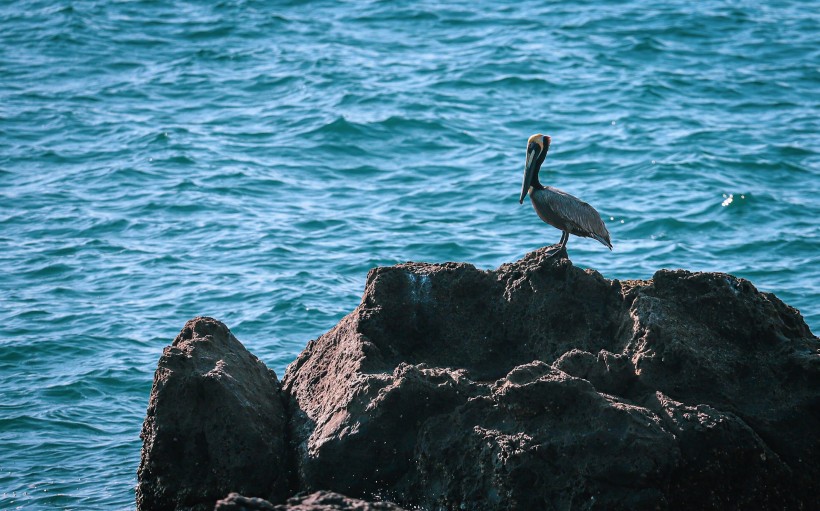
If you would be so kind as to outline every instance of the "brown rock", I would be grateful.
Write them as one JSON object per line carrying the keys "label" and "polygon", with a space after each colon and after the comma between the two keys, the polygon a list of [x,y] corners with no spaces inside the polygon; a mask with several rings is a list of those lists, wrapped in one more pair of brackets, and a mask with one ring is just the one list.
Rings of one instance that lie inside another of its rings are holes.
{"label": "brown rock", "polygon": [[276,511],[281,508],[264,499],[256,497],[246,497],[236,493],[230,493],[227,497],[215,503],[214,511]]}
{"label": "brown rock", "polygon": [[416,448],[418,471],[405,493],[422,497],[428,508],[467,509],[653,509],[667,505],[660,487],[673,471],[680,458],[674,435],[664,428],[660,417],[646,409],[600,393],[586,380],[573,377],[542,362],[534,362],[516,368],[494,384],[488,396],[470,400],[450,414],[437,416],[424,424]]}
{"label": "brown rock", "polygon": [[797,311],[741,279],[724,274],[661,270],[650,281],[610,282],[596,272],[577,268],[565,259],[548,259],[543,249],[493,271],[481,271],[468,264],[406,264],[371,270],[361,305],[326,334],[311,342],[287,371],[282,384],[291,401],[291,434],[296,450],[297,475],[301,490],[327,489],[356,496],[381,495],[403,504],[446,509],[652,509],[781,507],[809,509],[820,489],[820,344],[811,333]]}
{"label": "brown rock", "polygon": [[350,498],[334,492],[321,491],[310,494],[303,494],[290,498],[285,505],[274,505],[267,501],[257,498],[248,498],[233,492],[226,498],[217,502],[214,511],[405,511],[404,509],[390,502],[369,502]]}
{"label": "brown rock", "polygon": [[143,445],[136,493],[138,510],[211,510],[217,500],[232,491],[282,501],[288,492],[285,413],[276,374],[246,350],[222,322],[206,317],[199,317],[189,321],[160,358],[141,435]]}

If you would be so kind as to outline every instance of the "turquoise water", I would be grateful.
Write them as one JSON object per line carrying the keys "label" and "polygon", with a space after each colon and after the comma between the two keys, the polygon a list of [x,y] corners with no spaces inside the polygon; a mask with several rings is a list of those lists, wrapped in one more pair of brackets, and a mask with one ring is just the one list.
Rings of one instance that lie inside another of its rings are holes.
{"label": "turquoise water", "polygon": [[0,3],[0,489],[0,508],[126,509],[132,506],[141,428],[157,357],[189,318],[202,314],[218,317],[279,375],[306,343],[327,330],[358,304],[368,268],[406,261],[467,261],[488,269],[558,240],[560,233],[540,222],[529,204],[517,204],[527,137],[538,131],[554,139],[541,180],[581,197],[600,210],[612,234],[614,252],[591,240],[570,239],[572,261],[613,278],[649,278],[659,267],[725,271],[746,278],[801,310],[815,333],[820,323],[820,11],[810,2],[520,2],[501,7],[495,2],[263,2],[227,0],[217,2],[123,1],[38,2],[25,0]]}

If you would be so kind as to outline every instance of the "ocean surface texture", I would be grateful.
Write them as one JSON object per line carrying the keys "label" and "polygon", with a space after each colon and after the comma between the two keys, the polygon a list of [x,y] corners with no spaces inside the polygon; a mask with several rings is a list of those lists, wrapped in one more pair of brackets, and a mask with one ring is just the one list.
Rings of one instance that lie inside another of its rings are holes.
{"label": "ocean surface texture", "polygon": [[11,0],[0,3],[0,509],[132,509],[141,442],[138,438],[158,357],[190,317],[207,314],[224,321],[247,347],[281,375],[299,351],[358,304],[369,268],[407,261],[464,261],[489,269],[559,240],[561,233],[541,222],[528,202],[518,205],[527,137],[540,131],[553,137],[541,180],[586,200],[600,211],[612,234],[613,252],[593,240],[571,238],[568,249],[574,263],[615,279],[648,278],[661,267],[726,272],[749,279],[800,310],[815,333],[820,328],[820,11],[812,1],[596,2],[463,2],[74,1]]}

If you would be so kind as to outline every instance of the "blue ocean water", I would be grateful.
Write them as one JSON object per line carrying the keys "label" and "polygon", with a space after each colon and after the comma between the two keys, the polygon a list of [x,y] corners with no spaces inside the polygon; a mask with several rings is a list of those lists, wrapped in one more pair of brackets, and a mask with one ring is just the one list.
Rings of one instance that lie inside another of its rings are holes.
{"label": "blue ocean water", "polygon": [[541,180],[590,202],[601,212],[612,234],[614,252],[591,240],[570,239],[569,254],[576,265],[598,269],[606,278],[648,278],[660,267],[730,272],[800,309],[815,333],[820,323],[820,12],[811,1],[597,2],[450,2],[74,1],[13,0],[0,6],[0,509],[131,509],[141,429],[157,358],[189,317],[204,314],[219,318],[279,375],[306,343],[327,330],[358,304],[368,268],[408,261],[466,261],[488,269],[558,240],[561,233],[540,222],[529,204],[518,205],[527,137],[539,131],[553,136]]}

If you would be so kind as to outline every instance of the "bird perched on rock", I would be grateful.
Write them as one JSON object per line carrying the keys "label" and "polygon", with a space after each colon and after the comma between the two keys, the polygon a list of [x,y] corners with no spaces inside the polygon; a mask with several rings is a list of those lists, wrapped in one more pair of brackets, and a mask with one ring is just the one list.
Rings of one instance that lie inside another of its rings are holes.
{"label": "bird perched on rock", "polygon": [[597,240],[611,249],[610,235],[598,212],[587,203],[561,190],[540,184],[539,171],[550,147],[551,137],[535,133],[528,140],[526,162],[519,204],[523,204],[524,198],[529,195],[533,206],[539,217],[545,222],[562,231],[562,236],[557,248],[551,256],[562,253],[566,256],[566,245],[570,234],[582,237],[589,237]]}

